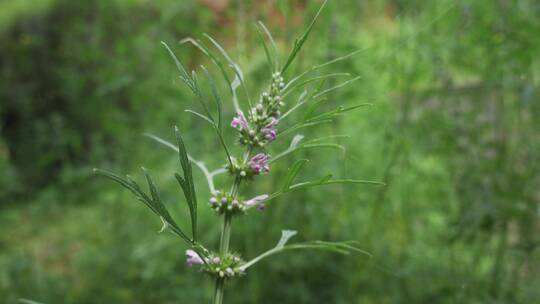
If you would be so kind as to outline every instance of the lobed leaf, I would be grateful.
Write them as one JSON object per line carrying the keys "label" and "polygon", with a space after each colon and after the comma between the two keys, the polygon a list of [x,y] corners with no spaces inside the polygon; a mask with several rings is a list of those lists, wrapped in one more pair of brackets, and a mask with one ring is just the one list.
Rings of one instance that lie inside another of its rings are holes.
{"label": "lobed leaf", "polygon": [[351,253],[363,254],[368,257],[373,257],[370,253],[353,245],[354,243],[349,241],[341,242],[315,241],[311,241],[287,245],[288,240],[297,234],[297,231],[289,230],[283,230],[282,235],[277,245],[273,248],[261,254],[240,267],[242,271],[244,271],[258,262],[274,254],[289,250],[302,250],[306,249],[315,250],[320,250],[332,252],[347,255]]}
{"label": "lobed leaf", "polygon": [[[189,161],[196,165],[203,173],[207,180],[209,188],[211,193],[215,193],[215,189],[213,179],[214,176],[228,172],[223,168],[221,168],[210,172],[204,163],[195,159],[188,154],[187,154]],[[166,140],[155,135],[148,133],[143,134],[143,135],[169,148],[177,153],[179,153],[178,147],[172,143]]]}
{"label": "lobed leaf", "polygon": [[165,206],[162,203],[154,183],[146,169],[142,168],[149,187],[150,197],[144,193],[135,181],[128,176],[125,179],[109,171],[95,168],[94,172],[109,178],[118,183],[129,190],[135,195],[137,199],[143,203],[162,220],[171,231],[186,241],[187,243],[192,244],[193,242],[181,229],[176,223],[169,213]]}
{"label": "lobed leaf", "polygon": [[182,189],[187,202],[190,213],[191,222],[192,226],[192,230],[193,240],[197,242],[197,201],[193,178],[191,165],[184,142],[181,136],[179,129],[175,126],[175,134],[178,147],[178,151],[179,159],[182,169],[183,173],[183,179],[179,174],[175,174],[175,176],[180,185]]}

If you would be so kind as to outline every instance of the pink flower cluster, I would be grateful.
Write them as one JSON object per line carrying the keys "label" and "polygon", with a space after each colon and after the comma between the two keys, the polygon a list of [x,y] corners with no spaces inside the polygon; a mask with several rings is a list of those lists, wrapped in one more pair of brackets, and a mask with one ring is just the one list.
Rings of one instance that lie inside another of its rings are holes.
{"label": "pink flower cluster", "polygon": [[194,250],[189,249],[187,250],[186,251],[186,256],[187,258],[186,263],[188,267],[190,267],[195,264],[202,264],[204,263],[202,259]]}
{"label": "pink flower cluster", "polygon": [[262,134],[263,133],[265,137],[268,141],[272,141],[276,139],[277,135],[277,131],[276,127],[279,122],[280,121],[272,117],[270,122],[261,129]]}
{"label": "pink flower cluster", "polygon": [[265,206],[262,202],[266,200],[269,196],[270,195],[264,194],[252,198],[252,199],[245,201],[244,200],[244,205],[248,208],[255,207],[256,205],[259,210],[263,210],[265,207]]}
{"label": "pink flower cluster", "polygon": [[247,120],[243,112],[242,111],[238,111],[237,114],[237,116],[233,118],[233,119],[231,122],[231,127],[236,128],[237,128],[241,131],[244,130],[248,130],[249,128]]}
{"label": "pink flower cluster", "polygon": [[263,153],[259,153],[252,157],[247,163],[254,172],[258,174],[264,172],[269,172],[269,162],[271,158],[269,155]]}

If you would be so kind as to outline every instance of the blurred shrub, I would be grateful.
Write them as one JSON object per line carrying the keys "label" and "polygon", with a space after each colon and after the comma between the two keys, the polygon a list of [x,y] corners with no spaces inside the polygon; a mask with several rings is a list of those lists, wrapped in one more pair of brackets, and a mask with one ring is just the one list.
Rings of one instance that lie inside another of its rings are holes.
{"label": "blurred shrub", "polygon": [[174,89],[167,72],[173,69],[165,53],[159,44],[160,40],[177,40],[196,27],[203,32],[211,16],[192,3],[172,1],[147,2],[143,1],[73,1],[59,0],[37,15],[33,14],[15,21],[2,31],[0,42],[3,46],[0,52],[0,97],[2,104],[0,110],[1,134],[10,157],[9,161],[25,186],[24,193],[29,194],[34,190],[55,181],[62,168],[89,163],[95,164],[107,158],[110,162],[118,157],[117,151],[131,141],[130,134],[140,133],[147,125],[147,121],[160,121],[152,126],[157,129],[162,125],[170,125],[175,112],[166,107],[174,104],[173,100],[182,100],[182,93]]}

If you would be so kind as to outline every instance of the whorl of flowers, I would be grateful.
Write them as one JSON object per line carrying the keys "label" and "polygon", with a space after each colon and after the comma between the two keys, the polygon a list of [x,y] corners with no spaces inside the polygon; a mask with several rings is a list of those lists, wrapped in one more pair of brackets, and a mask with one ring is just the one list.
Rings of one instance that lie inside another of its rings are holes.
{"label": "whorl of flowers", "polygon": [[241,267],[245,263],[238,255],[230,253],[226,254],[225,257],[221,257],[215,253],[211,253],[207,256],[203,258],[198,255],[194,250],[188,249],[186,252],[187,261],[186,262],[187,266],[190,267],[196,264],[201,266],[201,270],[206,273],[214,276],[218,276],[222,278],[229,278],[245,274]]}
{"label": "whorl of flowers", "polygon": [[249,209],[255,207],[260,210],[262,210],[266,207],[263,203],[269,196],[266,194],[256,196],[248,200],[241,200],[230,195],[225,192],[221,191],[216,191],[209,201],[211,208],[220,214],[228,212],[234,215],[238,215],[243,214]]}
{"label": "whorl of flowers", "polygon": [[271,83],[268,90],[262,93],[258,103],[250,110],[247,119],[243,111],[238,111],[236,115],[231,122],[231,126],[239,131],[239,140],[242,145],[248,145],[255,148],[260,147],[264,147],[269,143],[276,139],[278,133],[277,126],[279,124],[280,108],[285,104],[282,100],[282,91],[285,85],[284,80],[280,73],[277,72],[273,74]]}

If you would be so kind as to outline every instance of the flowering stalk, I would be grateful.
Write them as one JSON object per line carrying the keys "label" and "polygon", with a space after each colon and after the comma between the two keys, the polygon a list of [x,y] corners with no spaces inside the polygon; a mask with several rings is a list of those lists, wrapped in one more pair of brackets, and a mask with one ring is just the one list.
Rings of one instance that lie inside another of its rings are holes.
{"label": "flowering stalk", "polygon": [[[220,241],[219,250],[221,256],[225,256],[229,251],[230,236],[231,232],[232,217],[232,213],[226,211],[224,218],[221,234]],[[214,296],[214,304],[221,304],[223,300],[224,288],[225,278],[220,276],[216,277],[216,282]],[[240,186],[241,180],[242,179],[236,178],[230,191],[230,195],[235,201],[236,195]]]}
{"label": "flowering stalk", "polygon": [[[249,96],[241,69],[211,36],[206,37],[237,75],[232,83],[229,74],[219,56],[198,40],[190,39],[184,40],[196,46],[218,67],[232,95],[236,113],[229,125],[238,132],[238,143],[246,148],[242,157],[234,157],[223,137],[221,96],[214,80],[208,71],[202,67],[211,88],[211,93],[217,109],[217,116],[211,113],[207,104],[206,95],[202,92],[196,71],[188,72],[168,46],[164,44],[177,65],[181,80],[190,88],[201,105],[203,112],[187,111],[209,123],[216,133],[227,158],[225,167],[210,172],[205,165],[188,154],[179,130],[175,129],[177,144],[173,144],[154,135],[147,135],[159,143],[173,149],[178,153],[182,174],[175,174],[190,212],[191,234],[183,231],[170,214],[161,200],[150,174],[143,169],[149,189],[148,194],[130,177],[123,178],[109,171],[95,169],[98,173],[105,175],[129,190],[163,221],[162,231],[169,230],[186,242],[188,248],[185,253],[187,267],[196,266],[215,279],[214,304],[222,304],[226,280],[246,274],[247,269],[269,256],[288,250],[318,249],[345,254],[353,252],[370,255],[357,247],[356,242],[339,242],[317,241],[286,244],[297,232],[283,229],[281,238],[275,247],[246,262],[240,256],[229,249],[233,218],[247,214],[253,208],[263,210],[268,202],[286,193],[306,188],[330,184],[382,184],[378,182],[353,179],[333,179],[331,174],[311,181],[295,182],[297,176],[308,160],[301,159],[290,166],[282,187],[272,194],[261,194],[249,199],[240,196],[240,187],[246,181],[253,181],[259,176],[270,172],[271,165],[300,149],[315,148],[344,148],[336,144],[324,141],[340,136],[317,138],[300,143],[305,136],[298,134],[294,137],[288,149],[271,158],[268,147],[279,137],[300,129],[330,122],[341,114],[366,105],[364,104],[320,112],[318,106],[324,95],[357,79],[353,79],[331,88],[321,90],[324,79],[335,73],[324,76],[313,76],[309,74],[327,65],[346,59],[348,55],[315,67],[293,78],[287,84],[283,76],[297,55],[312,29],[321,8],[306,31],[296,42],[284,65],[280,67],[276,48],[271,35],[264,25],[259,22],[258,28],[271,70],[271,75],[268,87],[253,105]],[[223,216],[223,221],[218,252],[206,248],[198,238],[197,216],[198,204],[192,173],[192,163],[199,167],[207,179],[211,195],[209,206],[219,216]],[[284,131],[277,130],[281,120],[308,102],[312,103],[303,118]],[[230,191],[216,190],[213,178],[227,172],[233,179]],[[283,98],[303,86],[305,91],[299,96],[298,102],[281,115],[281,109],[286,106]],[[239,87],[243,88],[250,109],[244,113],[239,105],[237,91]],[[315,81],[323,81],[312,90],[304,86]],[[267,39],[273,46],[274,53],[272,56],[266,44]]]}

